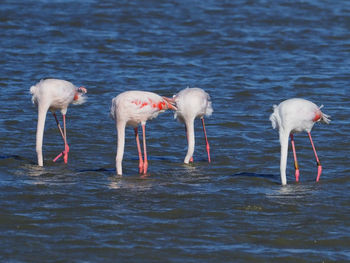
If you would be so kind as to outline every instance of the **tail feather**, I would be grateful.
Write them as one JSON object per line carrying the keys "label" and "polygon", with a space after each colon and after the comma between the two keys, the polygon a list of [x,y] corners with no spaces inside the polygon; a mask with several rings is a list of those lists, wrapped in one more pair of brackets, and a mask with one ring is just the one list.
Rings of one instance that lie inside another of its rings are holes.
{"label": "tail feather", "polygon": [[37,88],[34,84],[33,86],[31,86],[30,90],[30,94],[32,94],[32,99],[31,99],[33,104],[35,104],[36,100],[35,96],[36,94]]}
{"label": "tail feather", "polygon": [[270,118],[269,118],[272,124],[273,129],[276,129],[278,126],[278,117],[276,111],[276,109],[277,105],[273,105],[274,112],[270,115]]}
{"label": "tail feather", "polygon": [[[321,115],[320,122],[327,124],[329,124],[331,120],[330,121],[331,116],[326,114],[322,112],[321,111]],[[320,111],[324,106],[325,105],[321,105],[319,108]]]}
{"label": "tail feather", "polygon": [[111,106],[110,111],[110,117],[115,120],[116,118],[115,114],[116,110],[116,98],[114,98],[113,97]]}
{"label": "tail feather", "polygon": [[31,94],[34,95],[36,90],[36,86],[34,85],[35,86],[31,86],[30,91]]}
{"label": "tail feather", "polygon": [[210,98],[208,94],[208,103],[206,109],[205,115],[209,117],[210,116],[211,116],[213,112],[212,103]]}
{"label": "tail feather", "polygon": [[322,123],[329,124],[331,120],[329,119],[332,117],[326,114],[322,113],[321,119],[320,120]]}

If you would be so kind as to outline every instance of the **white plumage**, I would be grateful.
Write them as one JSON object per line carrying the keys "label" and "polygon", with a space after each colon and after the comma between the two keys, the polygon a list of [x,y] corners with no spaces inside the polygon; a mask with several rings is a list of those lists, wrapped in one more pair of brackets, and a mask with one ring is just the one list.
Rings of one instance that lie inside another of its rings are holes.
{"label": "white plumage", "polygon": [[[83,95],[88,91],[83,87],[79,88],[67,81],[58,79],[44,79],[39,82],[30,88],[30,92],[32,95],[32,102],[38,106],[38,118],[36,138],[36,148],[38,163],[39,166],[43,166],[42,146],[43,142],[43,135],[47,111],[50,110],[53,114],[65,144],[65,150],[54,159],[55,162],[60,156],[64,155],[64,160],[67,164],[69,148],[66,139],[66,132],[65,117],[69,103],[80,104],[85,101],[85,97]],[[61,129],[55,113],[59,109],[63,115],[64,131]]]}
{"label": "white plumage", "polygon": [[[111,117],[115,120],[118,137],[118,141],[116,159],[116,169],[118,174],[122,176],[122,164],[125,142],[125,127],[130,126],[134,127],[139,156],[139,170],[140,174],[147,174],[148,165],[146,145],[145,130],[146,121],[157,117],[159,113],[169,109],[176,109],[174,106],[162,97],[152,92],[138,91],[127,91],[120,94],[116,97],[112,99],[111,112]],[[143,161],[137,126],[141,123],[143,131],[144,160]]]}
{"label": "white plumage", "polygon": [[286,167],[288,151],[288,138],[290,135],[293,150],[296,172],[295,171],[296,180],[299,181],[299,168],[296,156],[293,134],[304,131],[308,133],[314,152],[318,166],[318,170],[317,181],[318,181],[322,171],[322,167],[319,161],[311,136],[311,130],[316,122],[321,122],[329,124],[331,117],[325,114],[321,111],[322,106],[320,107],[307,100],[299,98],[293,98],[281,102],[278,106],[274,105],[274,111],[270,117],[273,129],[277,128],[279,131],[279,136],[281,147],[281,156],[280,165],[281,181],[284,186],[287,182],[286,175]]}
{"label": "white plumage", "polygon": [[210,162],[210,149],[206,134],[204,120],[204,116],[211,116],[213,110],[211,100],[209,94],[202,89],[198,88],[187,88],[182,90],[174,96],[173,100],[175,101],[177,109],[174,116],[176,118],[181,122],[185,124],[186,128],[186,132],[188,143],[188,150],[184,162],[185,163],[193,162],[193,156],[195,144],[194,126],[194,122],[195,118],[201,118],[203,126],[203,130],[205,135],[206,145],[208,157],[208,161]]}

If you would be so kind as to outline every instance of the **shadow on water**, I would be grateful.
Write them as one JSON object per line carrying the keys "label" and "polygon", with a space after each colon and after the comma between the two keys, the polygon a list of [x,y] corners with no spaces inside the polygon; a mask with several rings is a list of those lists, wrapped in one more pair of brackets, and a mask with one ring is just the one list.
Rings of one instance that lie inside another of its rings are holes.
{"label": "shadow on water", "polygon": [[280,185],[279,176],[277,176],[273,174],[255,173],[249,172],[240,172],[238,173],[237,173],[229,175],[229,178],[243,178],[251,180],[254,179],[263,179],[267,181],[268,182],[278,185]]}
{"label": "shadow on water", "polygon": [[246,172],[239,172],[241,173],[237,173],[230,176],[233,177],[253,177],[268,178],[272,178],[276,177],[272,174],[262,174]]}
{"label": "shadow on water", "polygon": [[86,172],[114,172],[117,170],[114,168],[98,168],[96,169],[79,169],[75,171],[80,173]]}
{"label": "shadow on water", "polygon": [[25,161],[29,163],[30,164],[34,164],[32,165],[36,164],[36,163],[29,159],[18,155],[0,155],[0,160],[5,160],[9,159],[12,160]]}
{"label": "shadow on water", "polygon": [[[315,182],[314,180],[301,181],[297,182],[294,180],[289,180],[287,184],[288,185],[282,186],[281,184],[279,175],[269,174],[265,174],[246,172],[239,172],[241,173],[236,173],[229,176],[229,177],[233,177],[254,178],[261,178],[272,179],[274,183],[281,186],[282,189],[289,189],[289,187],[303,187],[307,186],[312,187],[317,187],[326,181],[324,180],[320,180],[319,182]],[[344,180],[344,177],[336,179],[341,181]],[[334,180],[333,178],[331,181]]]}

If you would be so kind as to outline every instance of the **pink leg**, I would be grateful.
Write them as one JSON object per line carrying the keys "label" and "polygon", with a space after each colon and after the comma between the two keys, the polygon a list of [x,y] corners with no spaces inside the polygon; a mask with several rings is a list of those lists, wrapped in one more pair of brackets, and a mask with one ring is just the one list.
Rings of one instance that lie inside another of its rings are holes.
{"label": "pink leg", "polygon": [[52,160],[54,161],[52,162],[56,162],[63,154],[64,162],[67,163],[68,159],[69,145],[68,147],[66,136],[66,126],[65,115],[63,115],[64,130],[62,133],[62,130],[59,124],[59,122],[55,113],[54,112],[54,116],[59,129],[61,134],[64,141],[65,146],[65,150],[62,152]]}
{"label": "pink leg", "polygon": [[142,125],[143,135],[143,139],[144,155],[144,165],[143,174],[146,174],[147,173],[148,165],[147,155],[146,142],[145,128],[145,124]]}
{"label": "pink leg", "polygon": [[294,159],[295,169],[295,174],[296,182],[299,182],[299,169],[296,153],[295,147],[294,138],[293,134],[290,134],[290,136],[293,152]]}
{"label": "pink leg", "polygon": [[318,182],[322,172],[322,167],[318,157],[316,151],[311,135],[310,131],[309,133],[308,131],[308,135],[313,149],[315,156],[318,168],[318,172],[316,180],[316,182]]}
{"label": "pink leg", "polygon": [[139,138],[138,132],[138,128],[136,126],[134,129],[137,146],[139,159],[139,173],[142,174],[143,172],[144,165],[142,155],[140,143]]}
{"label": "pink leg", "polygon": [[53,159],[53,162],[56,162],[63,154],[63,152],[60,153],[60,154]]}
{"label": "pink leg", "polygon": [[206,148],[208,156],[208,160],[209,164],[211,162],[210,153],[210,147],[208,142],[205,126],[204,119],[202,116],[201,120],[202,120],[203,129],[206,143]]}
{"label": "pink leg", "polygon": [[56,121],[56,123],[60,132],[63,139],[64,141],[64,135],[59,122],[55,113],[53,113],[53,115]]}
{"label": "pink leg", "polygon": [[63,115],[64,131],[64,136],[65,150],[63,154],[64,154],[64,163],[67,164],[68,160],[69,147],[67,141],[66,125],[66,122],[65,115]]}

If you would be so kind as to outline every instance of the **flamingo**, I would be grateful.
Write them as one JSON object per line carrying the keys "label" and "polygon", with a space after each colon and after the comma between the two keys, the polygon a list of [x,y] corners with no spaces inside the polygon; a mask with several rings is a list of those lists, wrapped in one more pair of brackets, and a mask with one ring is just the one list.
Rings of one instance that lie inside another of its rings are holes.
{"label": "flamingo", "polygon": [[[64,163],[68,162],[69,147],[67,142],[66,127],[66,118],[65,118],[68,106],[70,103],[77,104],[82,104],[85,100],[84,94],[88,92],[85,87],[77,87],[70,82],[58,79],[44,79],[39,82],[30,88],[30,92],[32,95],[32,102],[38,106],[38,117],[36,137],[36,148],[38,164],[39,166],[43,166],[43,160],[42,149],[44,129],[47,111],[50,110],[55,118],[58,128],[64,142],[65,148],[53,161],[56,162],[63,154]],[[55,111],[60,110],[63,117],[63,132],[58,120]]]}
{"label": "flamingo", "polygon": [[175,101],[177,109],[174,116],[177,120],[185,124],[186,133],[188,144],[188,150],[184,160],[184,163],[188,164],[189,162],[193,163],[193,156],[195,145],[194,122],[195,118],[199,117],[201,119],[204,133],[208,158],[208,162],[211,163],[210,152],[210,147],[208,141],[205,127],[204,116],[210,116],[213,111],[211,100],[209,94],[202,89],[198,88],[187,88],[182,90],[178,93],[170,100],[168,98],[168,102]]}
{"label": "flamingo", "polygon": [[289,99],[282,102],[278,105],[274,105],[274,112],[270,115],[270,120],[274,129],[277,128],[279,131],[279,136],[281,147],[280,172],[282,185],[287,185],[286,170],[288,150],[288,137],[290,137],[293,151],[295,168],[295,173],[296,181],[299,182],[299,168],[297,159],[293,134],[304,131],[307,132],[311,143],[318,167],[318,172],[316,180],[318,183],[322,171],[322,167],[317,154],[311,135],[311,130],[316,122],[320,122],[328,124],[330,123],[330,116],[323,113],[320,109],[324,106],[319,107],[315,104],[307,100],[299,98],[292,98],[294,99]]}
{"label": "flamingo", "polygon": [[[145,131],[146,121],[157,117],[159,113],[169,109],[176,110],[176,107],[171,103],[170,103],[162,97],[155,93],[135,90],[136,91],[126,91],[113,98],[110,112],[112,117],[115,121],[118,136],[117,141],[116,170],[118,175],[122,175],[122,164],[125,142],[125,130],[126,126],[133,126],[136,140],[139,158],[139,173],[145,175],[147,172],[148,166]],[[138,126],[141,122],[143,137],[143,143],[144,159],[142,155],[138,132]]]}

